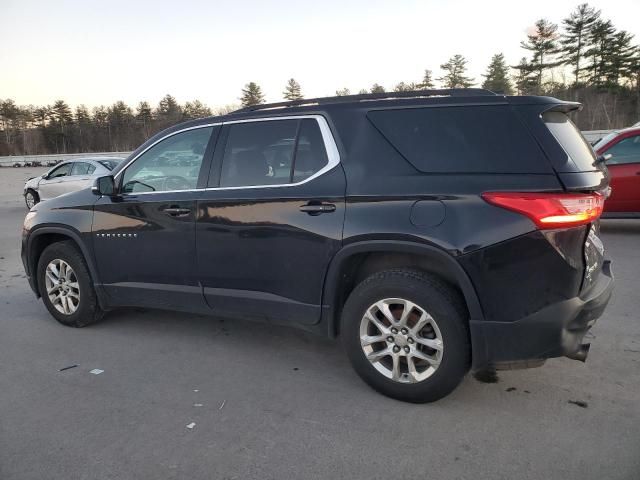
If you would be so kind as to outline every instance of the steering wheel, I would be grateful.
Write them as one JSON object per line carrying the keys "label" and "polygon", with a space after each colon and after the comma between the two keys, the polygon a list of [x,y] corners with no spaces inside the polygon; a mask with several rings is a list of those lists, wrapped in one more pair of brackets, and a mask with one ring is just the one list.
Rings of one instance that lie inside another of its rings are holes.
{"label": "steering wheel", "polygon": [[191,188],[191,184],[188,180],[183,177],[179,176],[167,176],[164,180],[163,190],[183,190]]}

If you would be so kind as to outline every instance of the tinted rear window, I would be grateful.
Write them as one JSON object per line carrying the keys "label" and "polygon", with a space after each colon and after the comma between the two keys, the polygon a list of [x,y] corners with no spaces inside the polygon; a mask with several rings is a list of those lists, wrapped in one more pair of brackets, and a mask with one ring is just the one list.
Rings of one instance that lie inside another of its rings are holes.
{"label": "tinted rear window", "polygon": [[595,169],[594,164],[596,157],[592,148],[582,135],[578,129],[565,113],[552,111],[543,113],[543,120],[547,127],[566,153],[578,168],[579,170],[590,171]]}
{"label": "tinted rear window", "polygon": [[426,173],[545,173],[550,171],[550,166],[534,140],[509,107],[502,106],[466,106],[462,107],[426,108],[372,111],[367,114],[371,121],[400,153],[419,170]]}

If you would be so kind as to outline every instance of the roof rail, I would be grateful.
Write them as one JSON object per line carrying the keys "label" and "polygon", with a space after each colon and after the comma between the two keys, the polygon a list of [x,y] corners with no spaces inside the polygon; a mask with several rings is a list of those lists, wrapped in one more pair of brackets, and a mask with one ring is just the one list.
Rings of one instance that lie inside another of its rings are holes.
{"label": "roof rail", "polygon": [[437,96],[454,96],[458,97],[479,96],[494,96],[498,94],[486,89],[476,88],[456,88],[452,89],[439,89],[376,93],[314,98],[255,105],[241,108],[230,113],[232,114],[243,113],[262,110],[291,107],[309,105],[317,105],[377,100],[408,98],[417,98]]}

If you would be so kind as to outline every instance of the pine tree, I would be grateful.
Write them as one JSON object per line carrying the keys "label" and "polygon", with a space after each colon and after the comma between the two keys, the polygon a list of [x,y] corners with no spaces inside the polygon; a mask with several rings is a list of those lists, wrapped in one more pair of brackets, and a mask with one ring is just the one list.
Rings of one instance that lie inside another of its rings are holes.
{"label": "pine tree", "polygon": [[188,101],[185,104],[183,110],[183,117],[186,119],[194,119],[207,117],[212,115],[211,109],[200,101],[196,99],[192,102]]}
{"label": "pine tree", "polygon": [[443,83],[444,88],[467,88],[473,85],[475,81],[473,78],[465,76],[468,61],[461,54],[456,54],[439,67],[446,72],[445,75],[437,80]]}
{"label": "pine tree", "polygon": [[351,94],[349,89],[347,88],[344,88],[336,90],[336,96],[347,96]]}
{"label": "pine tree", "polygon": [[259,85],[254,82],[248,82],[242,90],[242,95],[240,98],[243,107],[247,107],[261,104],[265,103],[264,100],[264,96]]}
{"label": "pine tree", "polygon": [[303,99],[304,98],[301,92],[301,86],[294,78],[290,78],[287,83],[285,90],[283,93],[283,97],[287,100],[291,101]]}
{"label": "pine tree", "polygon": [[513,67],[516,71],[515,82],[518,95],[529,95],[535,93],[537,90],[537,77],[533,66],[527,61],[526,57],[523,57],[518,65]]}
{"label": "pine tree", "polygon": [[136,108],[137,111],[136,116],[136,121],[142,125],[143,133],[146,139],[150,134],[150,126],[153,119],[153,115],[152,110],[148,102],[144,101],[141,101]]}
{"label": "pine tree", "polygon": [[613,36],[608,52],[604,75],[606,84],[611,87],[619,86],[622,79],[631,79],[632,73],[634,66],[638,61],[637,55],[639,47],[632,45],[633,35],[625,31],[618,31]]}
{"label": "pine tree", "polygon": [[360,89],[358,92],[358,94],[362,95],[366,95],[370,93],[369,92],[367,89]]}
{"label": "pine tree", "polygon": [[481,87],[498,93],[502,93],[506,95],[510,95],[513,93],[513,89],[511,81],[509,77],[509,68],[506,64],[504,54],[500,53],[493,56],[490,64],[487,69],[487,73],[483,75],[486,78]]}
{"label": "pine tree", "polygon": [[560,38],[561,52],[561,60],[567,65],[571,65],[574,76],[574,85],[580,84],[582,70],[581,61],[585,55],[592,29],[600,16],[600,11],[585,3],[578,6],[574,12],[568,17],[563,20],[564,32]]}
{"label": "pine tree", "polygon": [[160,101],[157,108],[157,116],[161,123],[161,126],[166,126],[174,124],[178,122],[182,119],[182,109],[174,97],[168,94],[167,93]]}
{"label": "pine tree", "polygon": [[371,88],[370,91],[370,93],[375,94],[381,93],[385,93],[385,88],[377,83],[374,83]]}
{"label": "pine tree", "polygon": [[74,115],[75,117],[75,123],[78,135],[78,147],[81,152],[89,151],[87,139],[91,125],[91,119],[89,111],[85,105],[80,105],[76,107]]}
{"label": "pine tree", "polygon": [[421,90],[426,90],[435,88],[435,85],[432,78],[432,71],[428,69],[426,69],[424,74],[423,79],[416,87]]}
{"label": "pine tree", "polygon": [[57,100],[51,108],[49,114],[51,122],[56,128],[55,142],[57,153],[67,153],[68,139],[68,127],[73,121],[73,116],[70,107],[62,100]]}
{"label": "pine tree", "polygon": [[611,55],[615,37],[615,28],[610,20],[597,20],[591,30],[589,38],[590,47],[585,53],[591,60],[589,67],[589,82],[594,86],[599,87],[604,85],[607,75],[607,66]]}
{"label": "pine tree", "polygon": [[401,82],[397,84],[394,88],[395,93],[396,92],[400,92],[413,91],[417,89],[417,87],[415,83],[408,83],[408,84],[402,81]]}
{"label": "pine tree", "polygon": [[527,35],[527,41],[521,42],[521,47],[532,52],[533,56],[530,63],[536,74],[537,93],[542,92],[543,78],[544,73],[549,69],[558,66],[560,63],[554,57],[558,50],[556,38],[557,36],[557,25],[550,22],[545,19],[540,19],[535,24],[536,29],[535,33]]}

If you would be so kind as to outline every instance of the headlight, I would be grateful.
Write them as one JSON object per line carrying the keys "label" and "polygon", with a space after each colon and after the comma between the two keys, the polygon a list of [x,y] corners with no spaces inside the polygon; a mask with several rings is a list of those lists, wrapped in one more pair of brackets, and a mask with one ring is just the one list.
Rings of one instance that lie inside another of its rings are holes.
{"label": "headlight", "polygon": [[37,213],[34,206],[26,215],[24,221],[24,227],[29,227],[31,222],[36,215]]}

